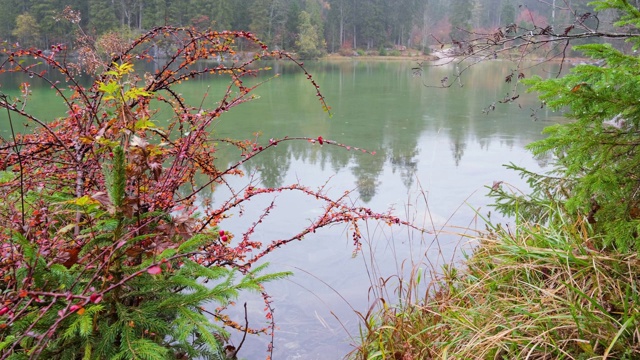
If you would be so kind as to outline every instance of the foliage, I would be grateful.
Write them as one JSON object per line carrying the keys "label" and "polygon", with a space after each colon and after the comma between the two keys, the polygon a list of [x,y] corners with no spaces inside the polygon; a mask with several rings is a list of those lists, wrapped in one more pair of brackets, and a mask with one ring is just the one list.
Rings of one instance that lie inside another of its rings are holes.
{"label": "foliage", "polygon": [[16,19],[16,26],[12,33],[15,37],[24,42],[31,43],[36,40],[40,34],[40,30],[38,25],[34,17],[29,14],[25,13],[20,15]]}
{"label": "foliage", "polygon": [[638,58],[623,55],[606,45],[585,45],[580,48],[595,59],[602,59],[607,62],[606,66],[585,65],[575,68],[571,73],[560,80],[543,82],[538,79],[531,79],[532,89],[539,91],[553,109],[567,106],[570,110],[569,116],[577,121],[571,123],[547,128],[549,137],[530,146],[536,155],[551,151],[557,158],[558,172],[573,183],[568,193],[566,205],[571,213],[587,216],[603,236],[605,246],[613,245],[621,251],[640,250],[639,230],[640,182],[637,176],[640,164],[640,156],[638,152],[637,133],[640,123],[636,104],[637,100]]}
{"label": "foliage", "polygon": [[310,14],[304,11],[301,11],[299,19],[299,34],[298,39],[295,43],[299,56],[303,59],[312,59],[317,58],[324,54],[324,46],[323,41],[317,28],[312,23]]}
{"label": "foliage", "polygon": [[471,26],[472,4],[472,0],[453,0],[451,3],[450,20],[452,29],[449,35],[455,41],[461,41],[466,39],[470,34]]}
{"label": "foliage", "polygon": [[[555,110],[567,110],[566,116],[574,121],[549,127],[545,131],[549,137],[528,146],[537,155],[552,154],[555,158],[555,179],[525,174],[537,194],[545,190],[548,199],[562,203],[562,207],[573,216],[586,219],[594,228],[598,237],[597,244],[598,248],[613,247],[621,252],[640,251],[640,180],[637,175],[640,170],[640,154],[638,150],[637,134],[640,129],[640,113],[637,108],[640,59],[634,54],[625,54],[608,44],[588,44],[575,47],[592,60],[593,64],[585,64],[574,67],[568,74],[556,79],[544,79],[536,77],[522,81],[530,86],[530,90],[538,92],[546,105]],[[640,22],[640,13],[634,7],[626,7],[627,11],[619,23],[626,25]],[[618,9],[625,1],[595,2],[597,8],[613,7]],[[539,216],[532,219],[542,220]],[[552,187],[550,181],[556,183]]]}
{"label": "foliage", "polygon": [[[367,317],[363,343],[351,357],[359,359],[580,359],[606,358],[633,359],[640,357],[640,341],[637,330],[640,325],[640,311],[636,305],[640,299],[640,283],[637,277],[640,265],[636,255],[596,251],[591,242],[589,227],[583,223],[572,223],[570,218],[560,216],[566,222],[547,227],[522,220],[513,228],[494,227],[489,235],[475,238],[479,243],[462,268],[447,267],[419,304],[407,302],[398,307],[386,306],[379,315]],[[401,294],[402,298],[413,298],[410,294],[418,285],[415,281]]]}
{"label": "foliage", "polygon": [[[468,36],[472,26],[484,34],[513,23],[520,25],[515,19],[518,14],[539,14],[560,33],[574,20],[589,12],[591,17],[586,22],[596,32],[605,30],[602,25],[610,21],[604,12],[599,15],[586,5],[590,0],[555,1],[523,0],[516,2],[500,0],[239,0],[145,0],[123,1],[101,0],[0,0],[0,40],[18,41],[12,33],[16,26],[16,18],[23,13],[31,14],[41,29],[42,39],[47,47],[54,44],[71,41],[69,28],[57,20],[56,11],[67,6],[84,16],[80,24],[87,33],[98,36],[110,31],[125,28],[141,32],[161,25],[194,26],[199,30],[250,30],[273,47],[294,51],[299,28],[298,19],[301,12],[305,11],[311,15],[320,36],[330,52],[337,52],[344,47],[378,49],[380,45],[398,45],[419,49],[427,45],[438,45],[451,39],[461,41]],[[596,27],[592,21],[597,16],[601,16]]]}
{"label": "foliage", "polygon": [[[247,86],[244,78],[256,76],[262,69],[255,65],[261,58],[294,60],[286,53],[271,50],[251,33],[202,31],[165,26],[151,30],[125,46],[114,37],[102,38],[99,52],[89,36],[79,38],[79,63],[70,62],[65,45],[54,45],[49,52],[31,48],[5,48],[0,63],[0,73],[17,73],[46,82],[66,106],[67,114],[60,119],[40,119],[29,112],[32,96],[28,79],[21,85],[19,97],[0,94],[0,105],[6,112],[12,131],[10,139],[0,138],[0,190],[5,201],[0,207],[0,358],[18,359],[46,357],[57,359],[166,359],[234,357],[241,346],[223,348],[227,329],[233,328],[246,333],[273,333],[275,328],[269,298],[261,284],[284,277],[287,273],[266,274],[258,261],[275,249],[331,224],[349,224],[357,247],[360,240],[359,221],[373,218],[392,224],[401,223],[396,217],[353,206],[345,198],[331,199],[321,189],[316,191],[297,184],[274,188],[251,186],[217,203],[204,194],[223,184],[229,176],[242,176],[240,166],[284,141],[307,141],[313,144],[343,146],[320,136],[309,138],[280,138],[261,143],[259,138],[246,141],[214,137],[213,126],[226,112],[253,98],[252,91],[260,84]],[[301,193],[326,204],[320,216],[303,229],[292,229],[292,236],[263,244],[253,238],[259,224],[267,220],[273,203],[250,229],[235,240],[233,234],[218,227],[231,210],[250,205],[253,199],[287,191]],[[174,86],[195,77],[229,78],[228,85],[213,109],[191,104],[178,93]],[[256,328],[230,320],[225,311],[244,290],[260,292],[264,298],[268,327]],[[176,50],[152,73],[137,73],[134,65],[140,61],[157,61],[152,57],[159,41],[172,41],[167,48]],[[226,168],[216,167],[217,147],[224,142],[239,148],[240,160]],[[232,59],[239,39],[261,50],[246,62],[214,62],[210,59]],[[31,133],[18,133],[12,130],[20,120],[38,128]],[[94,78],[87,88],[79,81],[83,70]],[[65,81],[53,81],[50,71],[61,72]],[[307,72],[298,64],[316,90],[318,86]],[[324,109],[328,111],[323,95],[316,93]],[[214,303],[210,310],[203,308],[206,303]],[[169,117],[163,125],[157,117]]]}

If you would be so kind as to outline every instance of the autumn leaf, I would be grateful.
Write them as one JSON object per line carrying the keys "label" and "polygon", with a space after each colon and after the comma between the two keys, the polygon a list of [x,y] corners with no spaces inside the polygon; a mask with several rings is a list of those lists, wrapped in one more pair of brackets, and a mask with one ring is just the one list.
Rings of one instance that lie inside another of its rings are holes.
{"label": "autumn leaf", "polygon": [[69,201],[69,202],[79,206],[85,206],[89,205],[98,204],[98,202],[87,195],[86,195],[79,198]]}

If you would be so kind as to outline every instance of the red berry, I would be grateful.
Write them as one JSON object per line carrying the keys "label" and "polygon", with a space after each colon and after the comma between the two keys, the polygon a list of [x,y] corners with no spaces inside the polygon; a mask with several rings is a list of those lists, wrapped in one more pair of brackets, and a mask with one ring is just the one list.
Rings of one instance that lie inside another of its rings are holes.
{"label": "red berry", "polygon": [[97,293],[94,293],[90,295],[90,301],[95,304],[99,303],[102,299],[102,297],[101,295]]}
{"label": "red berry", "polygon": [[220,230],[219,233],[219,234],[221,237],[225,235],[225,231],[224,230]]}

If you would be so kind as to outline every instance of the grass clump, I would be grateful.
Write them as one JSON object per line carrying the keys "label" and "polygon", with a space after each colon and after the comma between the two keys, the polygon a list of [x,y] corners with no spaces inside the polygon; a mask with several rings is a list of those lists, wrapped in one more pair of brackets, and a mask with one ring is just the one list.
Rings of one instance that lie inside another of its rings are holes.
{"label": "grass clump", "polygon": [[447,267],[420,302],[399,307],[385,307],[375,319],[369,318],[362,344],[353,355],[359,359],[633,359],[640,358],[640,277],[640,261],[637,254],[597,251],[591,243],[589,225],[568,223],[548,227],[521,221],[514,229],[495,227],[485,236],[478,237],[478,245],[461,268]]}

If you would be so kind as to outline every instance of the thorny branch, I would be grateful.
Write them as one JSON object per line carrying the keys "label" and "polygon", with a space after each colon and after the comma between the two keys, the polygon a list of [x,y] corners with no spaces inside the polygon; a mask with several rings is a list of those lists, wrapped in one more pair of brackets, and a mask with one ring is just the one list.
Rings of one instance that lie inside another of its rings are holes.
{"label": "thorny branch", "polygon": [[[10,200],[3,205],[0,228],[0,333],[30,315],[32,321],[17,338],[0,351],[2,360],[22,348],[25,339],[34,338],[29,357],[36,358],[47,348],[47,340],[60,336],[60,326],[85,306],[99,303],[126,290],[133,280],[144,275],[179,269],[186,260],[209,267],[227,267],[248,275],[255,263],[277,248],[333,224],[350,226],[356,252],[360,246],[360,223],[368,221],[381,221],[390,225],[415,226],[389,213],[378,213],[350,202],[348,192],[337,198],[328,197],[323,188],[315,190],[296,184],[274,188],[248,187],[217,203],[205,200],[201,195],[204,190],[227,184],[227,177],[242,176],[241,165],[257,156],[265,156],[278,142],[297,141],[356,150],[363,156],[375,156],[375,152],[348,146],[320,136],[271,138],[267,145],[254,140],[215,139],[210,133],[211,126],[222,114],[251,99],[256,86],[245,86],[243,78],[257,76],[263,69],[254,65],[262,59],[290,60],[298,65],[314,88],[322,108],[329,113],[329,108],[315,81],[300,62],[282,51],[271,51],[250,32],[206,32],[166,26],[151,30],[115,55],[101,56],[85,36],[78,63],[68,62],[65,46],[57,45],[47,52],[36,49],[6,48],[6,60],[0,62],[0,73],[20,73],[42,79],[61,95],[67,113],[60,119],[45,122],[31,114],[28,107],[20,108],[5,95],[0,95],[0,106],[23,121],[40,125],[30,133],[14,134],[11,140],[0,139],[0,171],[6,174],[18,173],[13,179],[0,183],[0,192],[5,199],[19,198],[22,203],[19,209]],[[272,196],[282,192],[300,193],[324,204],[322,214],[301,229],[292,229],[291,236],[264,244],[254,240],[255,229],[269,218],[275,199],[237,241],[232,241],[233,235],[218,228],[220,222],[232,211],[259,197]],[[202,109],[202,102],[193,106],[172,88],[185,79],[227,76],[229,85],[214,109]],[[170,39],[177,47],[156,73],[142,76],[133,72],[133,63],[139,61],[157,61],[149,51],[159,39]],[[230,320],[224,313],[225,305],[211,313],[219,322],[246,333],[268,332],[274,337],[275,323],[269,295],[262,290],[266,315],[271,324],[269,329],[255,330]],[[257,52],[251,59],[201,67],[197,62],[221,56],[230,59],[237,58],[234,44],[239,41],[248,42]],[[236,162],[221,168],[215,166],[217,142],[226,142],[238,148],[241,154]],[[37,278],[63,266],[77,277],[66,288]],[[106,174],[115,171],[114,157],[119,150],[124,164],[123,193],[115,198],[113,182]],[[171,106],[174,115],[166,126],[152,122],[152,99]],[[166,251],[175,250],[195,236],[202,236],[208,242],[195,250],[164,256]],[[96,75],[89,87],[82,86],[74,76],[82,66]],[[52,78],[50,69],[61,73],[69,82],[67,90]],[[43,65],[21,66],[22,58],[35,58]],[[55,319],[44,329],[38,328],[46,319]],[[26,275],[21,279],[17,274],[18,268]],[[112,43],[122,46],[114,37]]]}

